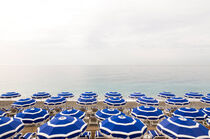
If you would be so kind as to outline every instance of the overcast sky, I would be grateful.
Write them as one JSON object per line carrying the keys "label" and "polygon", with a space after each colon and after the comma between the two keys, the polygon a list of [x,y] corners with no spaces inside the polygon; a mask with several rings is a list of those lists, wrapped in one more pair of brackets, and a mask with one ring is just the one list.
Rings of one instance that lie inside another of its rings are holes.
{"label": "overcast sky", "polygon": [[65,1],[59,0],[44,0],[36,1],[28,0],[25,1],[17,0],[12,1],[6,0],[0,2],[0,65],[129,65],[206,65],[210,65],[210,0],[152,0],[154,1],[146,0],[83,0],[85,1],[77,0],[73,1],[69,0]]}

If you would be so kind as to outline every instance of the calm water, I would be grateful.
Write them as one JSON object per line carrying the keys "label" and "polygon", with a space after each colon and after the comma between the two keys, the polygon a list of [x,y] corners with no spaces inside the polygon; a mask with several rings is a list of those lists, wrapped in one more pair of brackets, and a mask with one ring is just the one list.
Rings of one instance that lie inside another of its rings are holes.
{"label": "calm water", "polygon": [[15,91],[20,92],[23,96],[28,97],[32,94],[38,91],[45,91],[55,95],[59,92],[64,91],[69,91],[73,93],[78,97],[81,92],[88,91],[93,91],[99,94],[101,98],[105,92],[112,91],[119,91],[126,97],[132,92],[142,92],[150,96],[156,96],[159,92],[164,91],[170,91],[178,95],[183,96],[184,93],[191,91],[197,91],[201,92],[205,94],[210,92],[210,66],[0,66],[0,93],[11,91]]}

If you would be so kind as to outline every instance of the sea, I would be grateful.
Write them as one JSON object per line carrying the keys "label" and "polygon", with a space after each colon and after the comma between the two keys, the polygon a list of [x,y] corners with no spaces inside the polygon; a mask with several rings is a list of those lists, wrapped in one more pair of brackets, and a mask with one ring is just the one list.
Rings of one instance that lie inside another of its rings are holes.
{"label": "sea", "polygon": [[129,94],[135,92],[140,92],[144,93],[148,96],[157,97],[158,93],[165,91],[174,93],[178,96],[184,96],[185,93],[190,92],[200,92],[204,94],[210,93],[210,66],[136,66],[132,65],[109,66],[105,65],[89,66],[78,66],[66,65],[62,66],[58,65],[54,66],[7,66],[3,65],[5,66],[0,66],[0,94],[13,91],[21,93],[23,97],[30,97],[33,93],[40,92],[49,92],[53,96],[57,96],[58,93],[65,91],[72,92],[77,98],[82,92],[91,91],[96,93],[99,95],[98,99],[103,99],[105,93],[113,91],[122,93],[124,98],[128,98]]}

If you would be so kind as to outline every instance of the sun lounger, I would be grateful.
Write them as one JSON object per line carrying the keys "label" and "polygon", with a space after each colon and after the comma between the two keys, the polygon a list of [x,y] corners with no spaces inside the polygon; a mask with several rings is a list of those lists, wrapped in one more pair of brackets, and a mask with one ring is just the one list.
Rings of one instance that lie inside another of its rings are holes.
{"label": "sun lounger", "polygon": [[105,139],[105,137],[98,131],[96,131],[95,134],[95,139]]}
{"label": "sun lounger", "polygon": [[159,138],[164,138],[164,136],[160,134],[155,130],[149,130],[148,133],[151,138],[152,136],[152,139],[159,139],[157,138],[161,139]]}
{"label": "sun lounger", "polygon": [[83,133],[82,133],[78,139],[90,139],[91,135],[92,134],[88,131],[87,131]]}
{"label": "sun lounger", "polygon": [[13,139],[20,139],[20,138],[22,135],[22,133],[18,133],[20,134],[15,135]]}
{"label": "sun lounger", "polygon": [[34,135],[36,133],[27,133],[21,138],[24,139],[31,139]]}

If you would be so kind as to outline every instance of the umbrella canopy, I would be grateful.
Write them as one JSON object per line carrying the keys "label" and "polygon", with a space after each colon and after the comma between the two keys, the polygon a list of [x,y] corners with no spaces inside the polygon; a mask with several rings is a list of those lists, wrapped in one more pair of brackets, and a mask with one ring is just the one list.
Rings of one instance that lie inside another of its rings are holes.
{"label": "umbrella canopy", "polygon": [[158,96],[164,98],[168,98],[175,97],[175,94],[174,94],[170,92],[162,92],[158,94]]}
{"label": "umbrella canopy", "polygon": [[60,139],[73,138],[78,136],[86,130],[87,126],[87,124],[81,119],[75,118],[77,117],[66,116],[62,116],[60,117],[55,117],[51,120],[39,127],[37,132],[37,136],[41,139]]}
{"label": "umbrella canopy", "polygon": [[201,110],[198,110],[194,108],[192,108],[182,107],[184,108],[180,108],[175,111],[174,111],[173,115],[175,116],[179,116],[187,118],[194,120],[203,120],[205,119],[207,115]]}
{"label": "umbrella canopy", "polygon": [[104,103],[108,104],[106,105],[115,106],[119,106],[127,104],[125,103],[127,102],[123,99],[118,97],[112,97],[105,99]]}
{"label": "umbrella canopy", "polygon": [[117,109],[104,109],[102,110],[98,110],[95,115],[97,119],[98,118],[100,120],[104,120],[112,116],[116,115],[120,115],[123,113]]}
{"label": "umbrella canopy", "polygon": [[151,106],[139,106],[141,107],[133,108],[131,114],[135,117],[141,119],[154,120],[158,120],[164,117],[164,116],[163,112],[159,109]]}
{"label": "umbrella canopy", "polygon": [[65,103],[66,103],[66,98],[62,97],[51,97],[47,99],[44,103],[46,105],[59,105]]}
{"label": "umbrella canopy", "polygon": [[208,92],[207,97],[209,96],[210,98],[210,92],[209,94]]}
{"label": "umbrella canopy", "polygon": [[36,102],[34,99],[30,98],[26,98],[24,99],[20,99],[14,102],[12,105],[16,107],[26,107],[34,105]]}
{"label": "umbrella canopy", "polygon": [[34,99],[42,99],[51,97],[51,95],[49,93],[45,92],[38,92],[32,95],[33,100]]}
{"label": "umbrella canopy", "polygon": [[135,138],[140,137],[147,131],[147,127],[139,120],[131,117],[129,117],[125,115],[119,115],[115,116],[111,116],[111,117],[106,119],[99,124],[100,132],[107,137],[114,138]]}
{"label": "umbrella canopy", "polygon": [[72,93],[68,92],[62,92],[58,94],[59,97],[70,98],[74,97],[74,95]]}
{"label": "umbrella canopy", "polygon": [[55,117],[68,116],[70,116],[82,119],[85,117],[85,112],[79,110],[73,109],[69,109],[71,110],[65,110],[57,114]]}
{"label": "umbrella canopy", "polygon": [[190,98],[197,99],[201,99],[204,95],[198,92],[188,92],[190,93],[186,93],[185,96],[185,97]]}
{"label": "umbrella canopy", "polygon": [[98,95],[96,93],[92,92],[85,92],[81,94],[80,97],[97,97]]}
{"label": "umbrella canopy", "polygon": [[6,113],[4,111],[0,110],[0,117],[2,117],[6,116]]}
{"label": "umbrella canopy", "polygon": [[22,95],[20,93],[14,92],[6,92],[8,93],[1,94],[0,98],[6,98],[4,99],[9,98],[13,98],[20,97]]}
{"label": "umbrella canopy", "polygon": [[8,117],[0,117],[0,138],[4,139],[7,138],[8,138],[19,132],[23,129],[24,125],[21,120]]}
{"label": "umbrella canopy", "polygon": [[144,96],[146,95],[140,92],[133,92],[135,93],[131,93],[129,97],[132,98],[136,99],[140,97]]}
{"label": "umbrella canopy", "polygon": [[137,99],[137,101],[138,103],[146,105],[154,105],[152,106],[157,105],[159,104],[159,101],[151,97],[148,97],[144,96]]}
{"label": "umbrella canopy", "polygon": [[105,94],[106,99],[107,98],[112,97],[117,97],[122,98],[122,97],[121,93],[117,92],[109,92]]}
{"label": "umbrella canopy", "polygon": [[163,134],[169,137],[173,138],[186,139],[201,138],[209,138],[210,134],[209,130],[207,128],[200,124],[190,119],[189,119],[182,117],[172,117],[165,119],[158,124],[157,126],[157,130]]}
{"label": "umbrella canopy", "polygon": [[202,109],[204,113],[206,113],[208,115],[206,116],[210,118],[210,107]]}
{"label": "umbrella canopy", "polygon": [[79,97],[77,103],[81,105],[92,105],[97,103],[97,101],[95,97],[90,97],[86,96],[88,97]]}
{"label": "umbrella canopy", "polygon": [[206,96],[208,97],[202,97],[202,99],[200,101],[204,103],[209,105],[210,103],[210,96]]}
{"label": "umbrella canopy", "polygon": [[173,97],[166,100],[167,105],[168,104],[173,105],[188,105],[189,104],[189,100],[185,99],[187,98],[177,97]]}
{"label": "umbrella canopy", "polygon": [[15,118],[22,120],[22,122],[26,125],[36,124],[42,122],[48,118],[49,116],[49,114],[47,110],[39,108],[29,108],[31,109],[27,109],[15,115]]}

